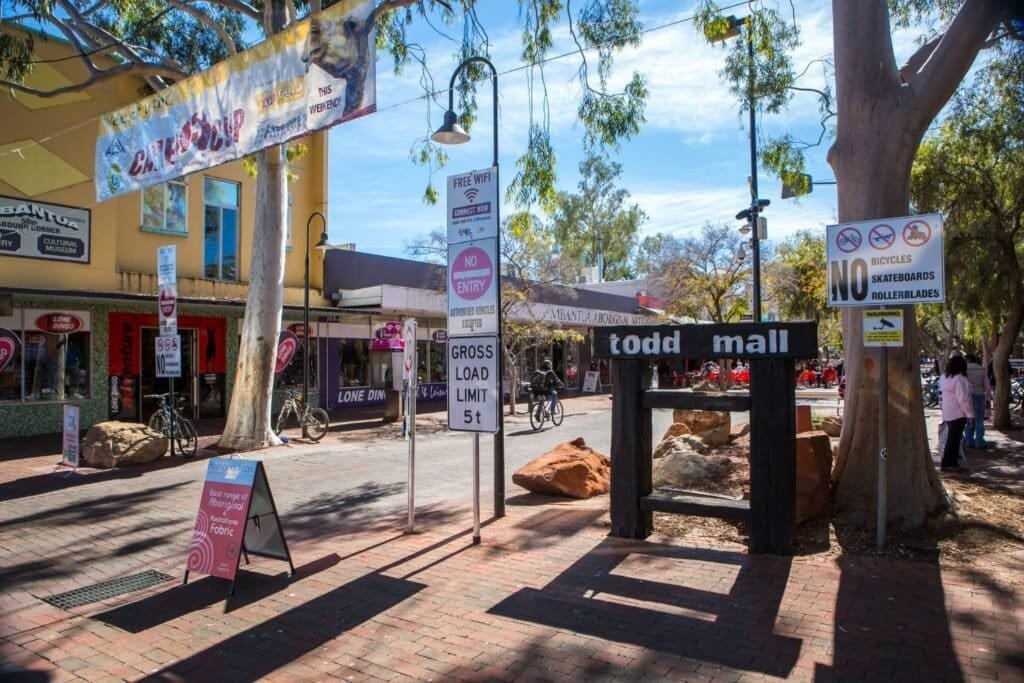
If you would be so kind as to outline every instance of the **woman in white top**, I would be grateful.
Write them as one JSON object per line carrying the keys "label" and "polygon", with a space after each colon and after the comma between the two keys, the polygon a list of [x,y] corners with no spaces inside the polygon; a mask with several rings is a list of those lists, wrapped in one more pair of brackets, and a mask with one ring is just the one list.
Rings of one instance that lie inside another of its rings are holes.
{"label": "woman in white top", "polygon": [[973,424],[974,414],[971,397],[971,389],[967,374],[967,363],[961,355],[955,355],[948,360],[944,374],[939,382],[942,395],[942,419],[947,425],[947,437],[941,462],[941,470],[946,471],[963,471],[967,469],[958,466],[958,456],[965,427],[969,419]]}

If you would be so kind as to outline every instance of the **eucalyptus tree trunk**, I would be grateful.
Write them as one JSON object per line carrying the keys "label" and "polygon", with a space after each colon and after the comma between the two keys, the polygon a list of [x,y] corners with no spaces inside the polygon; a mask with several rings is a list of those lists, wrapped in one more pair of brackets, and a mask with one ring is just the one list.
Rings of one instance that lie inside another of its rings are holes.
{"label": "eucalyptus tree trunk", "polygon": [[[999,3],[994,0],[966,0],[942,40],[922,47],[902,70],[895,65],[887,0],[832,0],[836,69],[837,138],[828,155],[838,183],[838,218],[841,223],[907,215],[909,211],[909,182],[911,165],[924,132],[960,83],[999,17]],[[865,349],[862,343],[862,308],[844,308],[842,317],[846,356],[847,387],[843,424],[834,473],[836,511],[841,520],[864,526],[874,519],[877,487],[879,387],[882,380],[888,381],[889,396],[887,441],[888,521],[915,526],[944,504],[945,496],[929,451],[919,377],[918,330],[913,306],[904,306],[904,348],[888,349],[888,377],[880,378],[881,349]]]}
{"label": "eucalyptus tree trunk", "polygon": [[[281,443],[271,428],[271,406],[277,345],[281,324],[286,247],[286,178],[283,148],[275,145],[258,153],[257,164],[256,206],[248,292],[235,377],[225,428],[218,445],[231,450],[249,450]],[[279,0],[274,0],[267,9],[265,22],[268,35],[280,31],[287,22],[284,3]]]}
{"label": "eucalyptus tree trunk", "polygon": [[1011,427],[1010,404],[1010,394],[1009,359],[1014,343],[1024,321],[1024,286],[1019,262],[1015,256],[1016,246],[1008,238],[1001,243],[1002,251],[1007,254],[1006,260],[1009,270],[1008,286],[1010,303],[1009,314],[1003,322],[999,332],[999,338],[993,353],[993,369],[995,377],[995,390],[993,404],[993,428],[998,429],[1007,429]]}

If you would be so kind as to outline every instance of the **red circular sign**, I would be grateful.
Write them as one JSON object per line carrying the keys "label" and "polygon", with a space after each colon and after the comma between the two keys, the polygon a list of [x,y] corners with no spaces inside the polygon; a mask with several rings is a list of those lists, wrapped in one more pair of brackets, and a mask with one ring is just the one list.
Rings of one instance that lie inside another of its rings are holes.
{"label": "red circular sign", "polygon": [[873,227],[869,233],[869,244],[875,249],[881,251],[887,249],[895,243],[895,231],[890,225],[884,224],[880,224]]}
{"label": "red circular sign", "polygon": [[298,338],[291,332],[282,330],[277,347],[275,365],[275,374],[281,373],[290,363],[294,356],[298,346]]}
{"label": "red circular sign", "polygon": [[454,293],[461,299],[472,301],[480,298],[488,291],[492,283],[494,271],[490,256],[482,249],[475,246],[471,246],[458,253],[450,269],[450,285]]}
{"label": "red circular sign", "polygon": [[836,240],[836,244],[841,251],[848,253],[855,251],[860,247],[862,239],[859,230],[849,227],[841,230],[838,234]]}
{"label": "red circular sign", "polygon": [[6,337],[0,337],[0,371],[4,370],[14,357],[17,347],[14,339]]}
{"label": "red circular sign", "polygon": [[926,222],[919,220],[912,220],[905,225],[903,229],[902,236],[904,241],[908,246],[915,247],[920,247],[927,243],[930,239],[932,232],[931,226]]}
{"label": "red circular sign", "polygon": [[52,333],[65,334],[74,332],[78,330],[82,327],[82,323],[81,319],[74,315],[65,313],[48,313],[37,318],[36,325],[39,329]]}
{"label": "red circular sign", "polygon": [[159,295],[159,308],[163,317],[168,318],[174,315],[176,304],[176,296],[170,289],[163,289]]}

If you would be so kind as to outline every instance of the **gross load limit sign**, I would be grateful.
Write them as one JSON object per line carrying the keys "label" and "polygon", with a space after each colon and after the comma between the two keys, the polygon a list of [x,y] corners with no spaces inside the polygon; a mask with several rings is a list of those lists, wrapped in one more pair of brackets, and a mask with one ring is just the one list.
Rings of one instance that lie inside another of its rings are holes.
{"label": "gross load limit sign", "polygon": [[944,302],[943,222],[940,214],[919,215],[827,226],[827,302],[829,306],[861,306]]}
{"label": "gross load limit sign", "polygon": [[491,334],[467,337],[449,337],[447,344],[449,385],[448,390],[448,421],[450,430],[492,433],[498,432],[498,412],[500,403],[499,386],[499,347],[497,337]]}

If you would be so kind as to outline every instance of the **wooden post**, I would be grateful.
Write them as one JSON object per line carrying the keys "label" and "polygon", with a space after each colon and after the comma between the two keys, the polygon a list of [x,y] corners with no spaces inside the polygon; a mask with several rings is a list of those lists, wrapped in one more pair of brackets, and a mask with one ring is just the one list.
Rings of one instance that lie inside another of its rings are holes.
{"label": "wooden post", "polygon": [[751,396],[750,421],[750,490],[751,524],[750,550],[755,553],[792,554],[795,525],[796,468],[795,445],[795,394],[794,361],[789,359],[764,360],[751,360],[750,392]]}
{"label": "wooden post", "polygon": [[611,535],[625,538],[644,539],[652,532],[653,512],[641,510],[640,499],[652,492],[652,467],[651,410],[642,406],[642,392],[648,385],[650,374],[647,370],[649,363],[646,359],[619,359],[612,362],[613,390],[611,452],[611,493],[610,497]]}

